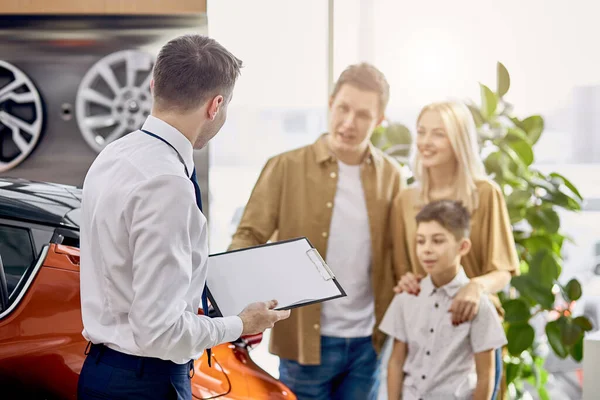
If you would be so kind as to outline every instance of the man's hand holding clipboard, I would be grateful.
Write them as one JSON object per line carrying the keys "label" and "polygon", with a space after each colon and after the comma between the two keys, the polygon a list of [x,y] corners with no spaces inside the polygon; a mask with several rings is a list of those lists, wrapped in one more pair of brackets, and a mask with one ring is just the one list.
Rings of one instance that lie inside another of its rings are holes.
{"label": "man's hand holding clipboard", "polygon": [[273,327],[276,322],[286,319],[290,316],[290,310],[274,310],[278,303],[276,299],[270,301],[253,303],[247,306],[239,315],[239,316],[243,323],[243,329],[242,336],[255,334],[264,332],[265,330]]}

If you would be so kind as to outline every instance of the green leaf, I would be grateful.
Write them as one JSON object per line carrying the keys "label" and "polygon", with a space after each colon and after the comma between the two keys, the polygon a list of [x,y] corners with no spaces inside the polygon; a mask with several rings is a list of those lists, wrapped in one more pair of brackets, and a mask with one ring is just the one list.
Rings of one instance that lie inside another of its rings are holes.
{"label": "green leaf", "polygon": [[530,199],[532,195],[528,190],[518,190],[513,191],[506,199],[507,205],[509,207],[524,207]]}
{"label": "green leaf", "polygon": [[534,254],[538,253],[541,249],[551,249],[553,246],[553,241],[549,235],[541,233],[543,234],[536,234],[529,237],[523,240],[522,245],[527,249],[530,254]]}
{"label": "green leaf", "polygon": [[573,301],[575,301],[581,298],[582,294],[582,290],[581,285],[576,279],[571,279],[567,284],[565,287],[565,293],[568,297],[568,300]]}
{"label": "green leaf", "polygon": [[529,271],[529,275],[545,287],[551,289],[561,272],[561,267],[555,259],[551,252],[551,249],[542,249],[536,253],[535,253],[529,264],[530,268]]}
{"label": "green leaf", "polygon": [[561,333],[561,338],[563,343],[568,347],[573,346],[579,339],[583,337],[583,329],[577,325],[573,323],[572,319],[564,317],[559,317],[559,326]]}
{"label": "green leaf", "polygon": [[401,144],[412,144],[412,136],[409,128],[402,124],[394,123],[390,125],[385,129],[385,134],[388,140],[392,145]]}
{"label": "green leaf", "polygon": [[516,324],[510,324],[507,334],[508,344],[508,349],[510,354],[517,356],[527,349],[531,347],[534,341],[535,336],[535,332],[532,326],[527,323],[520,323]]}
{"label": "green leaf", "polygon": [[543,363],[543,359],[537,358],[532,365],[532,370],[534,379],[533,380],[532,385],[537,389],[544,387],[547,382],[548,377],[548,373],[545,369]]}
{"label": "green leaf", "polygon": [[499,97],[503,97],[508,91],[510,87],[510,76],[505,66],[501,62],[497,62],[497,92]]}
{"label": "green leaf", "polygon": [[375,147],[380,148],[381,148],[384,143],[384,128],[382,127],[377,127],[373,132],[371,138],[371,142]]}
{"label": "green leaf", "polygon": [[546,180],[546,177],[542,174],[536,171],[532,176],[528,178],[528,181],[532,186],[542,188],[549,192],[555,191],[555,187],[552,184]]}
{"label": "green leaf", "polygon": [[590,331],[594,328],[591,322],[587,317],[583,316],[579,316],[575,318],[574,317],[573,323],[577,325],[583,329],[585,331]]}
{"label": "green leaf", "polygon": [[570,353],[574,360],[578,361],[578,362],[582,361],[583,357],[583,337],[581,337],[581,339],[571,347],[570,352]]}
{"label": "green leaf", "polygon": [[567,347],[563,344],[560,327],[559,326],[558,320],[548,322],[545,328],[549,343],[552,348],[557,355],[558,356],[563,359],[568,356],[568,351]]}
{"label": "green leaf", "polygon": [[522,300],[518,299],[512,299],[502,305],[505,311],[505,321],[509,323],[520,323],[527,322],[531,316],[530,310],[528,305]]}
{"label": "green leaf", "polygon": [[[508,142],[504,142],[500,144],[501,155],[502,153],[506,159],[506,165],[503,172],[504,177],[510,173],[518,175],[520,183],[511,184],[512,187],[517,186],[524,187],[527,181],[525,179],[530,175],[529,168],[524,162],[521,157],[512,147],[508,145]],[[514,179],[517,179],[516,175]]]}
{"label": "green leaf", "polygon": [[557,232],[560,227],[560,218],[556,212],[551,208],[546,208],[536,207],[527,209],[527,219],[533,228],[536,230],[542,229],[547,232],[552,234]]}
{"label": "green leaf", "polygon": [[538,390],[538,393],[540,400],[551,400],[549,393],[545,387],[540,387],[536,390]]}
{"label": "green leaf", "polygon": [[553,294],[551,288],[544,287],[541,283],[537,281],[532,277],[528,275],[520,275],[512,278],[511,282],[512,286],[516,288],[523,297],[526,297],[538,303],[545,309],[552,309],[554,304],[555,299]]}
{"label": "green leaf", "polygon": [[470,104],[469,103],[468,107],[471,113],[477,128],[481,127],[486,121],[486,120],[482,114],[480,109],[474,105]]}
{"label": "green leaf", "polygon": [[512,225],[513,225],[522,220],[525,218],[525,208],[512,206],[512,208],[509,204],[508,208],[509,216]]}
{"label": "green leaf", "polygon": [[534,160],[534,155],[532,147],[527,141],[523,140],[510,140],[505,143],[516,153],[526,166],[530,166]]}
{"label": "green leaf", "polygon": [[548,372],[544,367],[545,362],[545,358],[539,357],[535,357],[534,365],[537,367],[540,373],[540,383],[542,386],[546,384],[548,380],[548,376],[549,376]]}
{"label": "green leaf", "polygon": [[545,287],[551,289],[557,279],[562,271],[561,267],[555,259],[551,248],[545,248],[540,250],[534,254],[529,263],[529,275]]}
{"label": "green leaf", "polygon": [[513,382],[520,377],[522,372],[522,368],[523,368],[521,363],[507,363],[506,366],[506,378],[507,384],[509,384]]}
{"label": "green leaf", "polygon": [[487,172],[491,174],[492,173],[502,176],[504,171],[508,168],[508,164],[509,160],[507,156],[503,153],[499,151],[495,151],[487,156],[484,162],[485,167]]}
{"label": "green leaf", "polygon": [[496,94],[491,91],[488,87],[480,83],[482,107],[481,106],[483,116],[488,118],[494,115],[497,108],[497,103],[498,103],[497,99]]}
{"label": "green leaf", "polygon": [[569,196],[562,192],[558,191],[553,191],[548,193],[542,198],[550,203],[551,203],[566,209],[568,210],[577,211],[581,210],[581,205],[579,201]]}
{"label": "green leaf", "polygon": [[527,118],[521,122],[521,126],[526,132],[532,144],[535,144],[539,139],[543,131],[544,127],[544,121],[542,117],[538,115],[534,115]]}
{"label": "green leaf", "polygon": [[583,198],[577,188],[566,178],[564,176],[554,172],[555,173],[550,173],[549,176],[560,179],[565,186],[574,194],[580,199],[578,200],[583,200]]}
{"label": "green leaf", "polygon": [[507,133],[507,139],[510,140],[522,140],[528,143],[531,143],[530,139],[525,132],[521,129],[517,127],[518,128],[508,128]]}

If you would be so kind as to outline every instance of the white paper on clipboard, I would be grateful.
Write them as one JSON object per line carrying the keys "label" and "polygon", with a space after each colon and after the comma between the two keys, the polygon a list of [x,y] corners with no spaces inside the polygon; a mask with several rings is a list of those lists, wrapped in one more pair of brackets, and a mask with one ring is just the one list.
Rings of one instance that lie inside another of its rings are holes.
{"label": "white paper on clipboard", "polygon": [[278,301],[277,309],[288,309],[347,296],[335,278],[333,273],[316,250],[305,237],[212,255],[208,258],[208,269],[207,282],[210,300],[218,314],[225,316],[237,315],[249,304],[260,301],[268,301],[274,299]]}

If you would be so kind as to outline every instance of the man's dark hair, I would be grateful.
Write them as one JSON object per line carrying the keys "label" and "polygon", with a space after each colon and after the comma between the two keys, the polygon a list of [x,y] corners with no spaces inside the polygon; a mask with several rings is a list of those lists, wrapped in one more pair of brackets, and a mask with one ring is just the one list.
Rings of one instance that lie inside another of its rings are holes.
{"label": "man's dark hair", "polygon": [[163,46],[159,53],[153,70],[154,86],[154,100],[158,108],[165,109],[171,109],[183,112],[190,111],[217,94],[226,96],[231,94],[243,63],[216,41],[208,37],[199,35],[185,35],[173,39]]}
{"label": "man's dark hair", "polygon": [[438,200],[428,204],[417,214],[416,218],[417,224],[434,221],[438,223],[453,234],[457,240],[470,237],[470,216],[468,210],[463,206],[461,202],[450,200]]}
{"label": "man's dark hair", "polygon": [[383,73],[371,64],[365,62],[348,66],[340,75],[334,87],[331,97],[334,98],[345,83],[363,91],[371,91],[378,94],[381,112],[383,114],[388,104],[390,93],[390,87]]}

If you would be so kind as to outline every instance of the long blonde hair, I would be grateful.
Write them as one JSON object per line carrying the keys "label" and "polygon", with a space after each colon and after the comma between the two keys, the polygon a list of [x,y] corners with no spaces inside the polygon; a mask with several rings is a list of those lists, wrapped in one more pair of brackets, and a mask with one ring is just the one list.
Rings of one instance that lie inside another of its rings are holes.
{"label": "long blonde hair", "polygon": [[[461,102],[455,101],[446,101],[429,104],[422,109],[417,119],[417,124],[426,112],[431,111],[439,113],[442,120],[457,162],[456,180],[455,184],[456,192],[456,200],[460,201],[472,213],[478,206],[478,197],[476,185],[477,181],[487,179],[485,168],[479,153],[476,128],[473,118],[467,106]],[[413,172],[416,179],[420,184],[420,199],[425,204],[430,203],[430,182],[428,170],[422,165],[419,152],[415,151],[413,166]]]}

